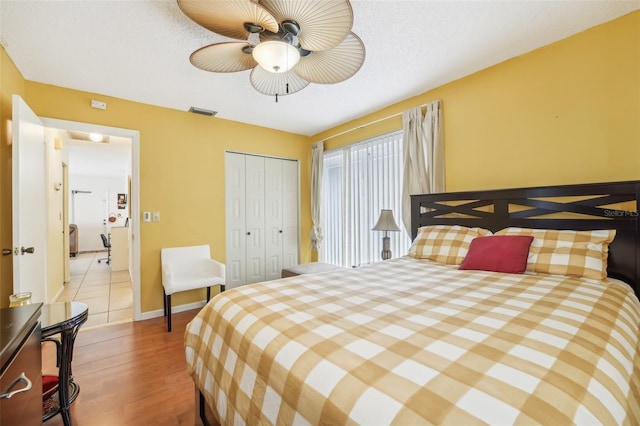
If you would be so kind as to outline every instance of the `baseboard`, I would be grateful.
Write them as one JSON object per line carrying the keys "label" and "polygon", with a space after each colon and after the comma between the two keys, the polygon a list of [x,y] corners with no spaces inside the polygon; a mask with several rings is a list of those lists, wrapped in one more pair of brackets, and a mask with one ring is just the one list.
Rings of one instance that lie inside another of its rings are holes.
{"label": "baseboard", "polygon": [[[206,303],[204,300],[203,301],[180,305],[173,305],[171,309],[172,314],[197,309],[201,309]],[[164,316],[164,309],[158,309],[160,310],[149,311],[141,313],[140,320],[145,320]]]}
{"label": "baseboard", "polygon": [[63,284],[60,288],[56,293],[54,297],[49,299],[51,301],[48,303],[52,303],[57,301],[59,297],[65,289],[65,285],[68,285],[68,283],[63,283]]}

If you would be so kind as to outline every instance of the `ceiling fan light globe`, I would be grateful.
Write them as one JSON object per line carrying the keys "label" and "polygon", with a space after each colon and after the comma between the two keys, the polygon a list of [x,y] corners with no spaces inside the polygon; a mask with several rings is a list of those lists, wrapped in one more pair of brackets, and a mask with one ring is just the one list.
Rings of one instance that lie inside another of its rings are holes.
{"label": "ceiling fan light globe", "polygon": [[266,41],[255,46],[252,53],[253,57],[260,66],[266,70],[273,73],[283,73],[288,71],[294,67],[300,59],[300,55],[297,49],[293,46],[287,43],[279,41]]}

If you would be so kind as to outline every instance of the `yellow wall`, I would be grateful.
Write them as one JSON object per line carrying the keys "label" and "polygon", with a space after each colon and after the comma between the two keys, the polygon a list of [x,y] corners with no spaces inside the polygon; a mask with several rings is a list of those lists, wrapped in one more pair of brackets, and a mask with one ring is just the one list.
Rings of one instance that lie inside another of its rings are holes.
{"label": "yellow wall", "polygon": [[400,115],[369,127],[365,124],[438,99],[442,99],[446,164],[446,190],[450,191],[640,179],[640,10],[618,19],[515,58],[361,118],[313,136],[312,141],[322,140],[352,128],[365,127],[328,140],[324,149],[331,149],[388,131],[400,129],[402,125]]}
{"label": "yellow wall", "polygon": [[[131,129],[140,131],[140,211],[157,211],[161,213],[161,222],[141,223],[141,308],[143,313],[162,308],[162,293],[160,269],[160,251],[161,247],[206,243],[211,244],[213,257],[225,261],[224,150],[254,153],[300,160],[301,262],[307,262],[310,258],[308,232],[311,226],[309,192],[310,149],[308,137],[220,119],[206,117],[184,112],[24,80],[18,75],[8,91],[2,85],[2,101],[10,109],[10,96],[15,87],[24,87],[23,97],[38,116]],[[2,182],[3,192],[3,231],[7,226],[10,239],[10,213],[4,207],[10,198],[10,179],[3,176]],[[182,293],[174,296],[174,305],[182,304],[204,299],[202,291],[198,293]],[[89,107],[92,98],[108,102],[107,111]],[[11,291],[10,273],[3,268],[3,272],[8,278],[1,283],[3,294]],[[0,49],[4,58],[8,59],[4,50]],[[9,191],[3,191],[8,184]]]}
{"label": "yellow wall", "polygon": [[[0,248],[12,248],[12,225],[11,218],[12,200],[11,195],[12,191],[11,166],[11,132],[12,102],[11,98],[13,94],[24,96],[25,90],[25,81],[1,45],[0,48]],[[12,292],[12,256],[0,256],[0,307],[8,306],[9,296]]]}

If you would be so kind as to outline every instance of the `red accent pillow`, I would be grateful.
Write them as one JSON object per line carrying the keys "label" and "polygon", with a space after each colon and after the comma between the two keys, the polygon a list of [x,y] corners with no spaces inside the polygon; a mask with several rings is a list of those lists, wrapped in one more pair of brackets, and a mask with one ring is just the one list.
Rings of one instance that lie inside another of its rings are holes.
{"label": "red accent pillow", "polygon": [[485,237],[478,237],[472,240],[467,254],[459,268],[462,270],[479,270],[508,273],[521,274],[526,270],[529,248],[533,240],[533,236],[487,236]]}

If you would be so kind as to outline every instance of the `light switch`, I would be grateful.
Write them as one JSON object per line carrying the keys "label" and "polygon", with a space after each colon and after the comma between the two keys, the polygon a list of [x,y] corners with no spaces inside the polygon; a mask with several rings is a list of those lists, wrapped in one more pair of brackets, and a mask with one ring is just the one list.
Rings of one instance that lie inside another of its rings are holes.
{"label": "light switch", "polygon": [[152,217],[152,221],[155,222],[159,222],[160,220],[160,213],[158,212],[153,212]]}
{"label": "light switch", "polygon": [[151,222],[151,213],[149,212],[143,212],[143,222]]}

